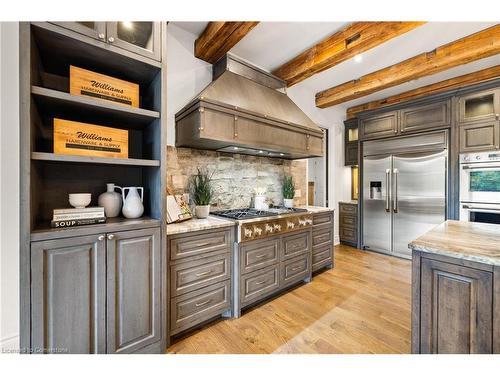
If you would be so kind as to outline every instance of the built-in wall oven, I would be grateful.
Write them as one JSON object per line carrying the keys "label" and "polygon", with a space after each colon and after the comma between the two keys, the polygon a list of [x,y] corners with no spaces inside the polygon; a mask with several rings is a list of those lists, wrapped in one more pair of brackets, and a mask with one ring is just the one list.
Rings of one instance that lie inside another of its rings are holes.
{"label": "built-in wall oven", "polygon": [[460,220],[465,221],[491,223],[500,224],[500,152],[482,152],[482,153],[460,154]]}

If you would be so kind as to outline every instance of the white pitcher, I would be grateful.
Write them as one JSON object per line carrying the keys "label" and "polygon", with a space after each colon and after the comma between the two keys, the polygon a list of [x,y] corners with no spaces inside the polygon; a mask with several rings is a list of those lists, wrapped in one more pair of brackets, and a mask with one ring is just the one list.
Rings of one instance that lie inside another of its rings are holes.
{"label": "white pitcher", "polygon": [[[122,187],[123,204],[122,213],[127,218],[136,218],[141,217],[144,211],[143,200],[143,187]],[[139,197],[138,190],[139,189],[141,193]],[[127,195],[126,193],[127,189],[129,191]]]}

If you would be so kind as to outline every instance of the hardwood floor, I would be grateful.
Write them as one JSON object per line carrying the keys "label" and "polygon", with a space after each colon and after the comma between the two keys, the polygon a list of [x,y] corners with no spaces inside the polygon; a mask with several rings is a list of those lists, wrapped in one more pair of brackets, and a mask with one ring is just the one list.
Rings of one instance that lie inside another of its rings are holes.
{"label": "hardwood floor", "polygon": [[211,353],[358,353],[410,353],[410,303],[411,262],[409,261],[339,245],[335,247],[335,268],[316,275],[310,283],[301,286],[277,298],[244,313],[240,319],[231,319],[219,321],[176,342],[168,349],[168,353],[190,353],[194,354]]}

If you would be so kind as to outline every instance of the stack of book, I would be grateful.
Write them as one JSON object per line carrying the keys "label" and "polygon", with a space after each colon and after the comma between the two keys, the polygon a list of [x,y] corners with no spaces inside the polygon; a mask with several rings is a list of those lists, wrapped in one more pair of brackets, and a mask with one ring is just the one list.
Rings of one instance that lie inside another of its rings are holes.
{"label": "stack of book", "polygon": [[91,224],[104,223],[106,220],[103,207],[89,207],[87,208],[79,208],[57,209],[53,209],[53,218],[51,222],[51,226],[55,228],[59,228]]}

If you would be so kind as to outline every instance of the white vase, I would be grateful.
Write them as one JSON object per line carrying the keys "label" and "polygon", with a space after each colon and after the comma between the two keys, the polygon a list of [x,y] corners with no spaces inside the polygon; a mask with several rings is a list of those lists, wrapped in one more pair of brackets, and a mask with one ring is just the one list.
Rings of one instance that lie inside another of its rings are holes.
{"label": "white vase", "polygon": [[[143,200],[143,187],[122,187],[123,204],[122,213],[127,218],[138,218],[142,215],[144,211]],[[139,196],[138,192],[140,189],[141,195]],[[127,195],[126,193],[127,189],[129,191]]]}
{"label": "white vase", "polygon": [[210,209],[210,205],[203,205],[199,206],[197,204],[195,207],[195,213],[197,218],[200,219],[206,219],[209,215]]}
{"label": "white vase", "polygon": [[294,203],[293,199],[284,199],[284,207],[289,208],[293,208]]}
{"label": "white vase", "polygon": [[258,210],[262,210],[264,209],[263,205],[264,206],[266,200],[266,196],[262,195],[256,195],[254,199],[254,208]]}
{"label": "white vase", "polygon": [[112,183],[107,183],[107,191],[99,195],[98,200],[98,206],[103,207],[106,217],[110,218],[118,216],[120,212],[122,205],[122,195],[114,190],[118,189],[122,190],[122,188]]}

